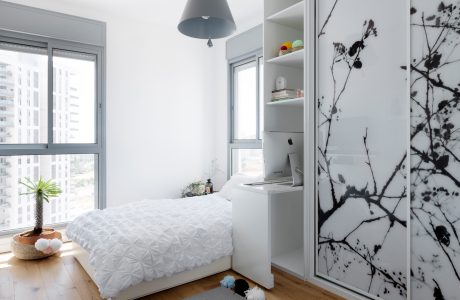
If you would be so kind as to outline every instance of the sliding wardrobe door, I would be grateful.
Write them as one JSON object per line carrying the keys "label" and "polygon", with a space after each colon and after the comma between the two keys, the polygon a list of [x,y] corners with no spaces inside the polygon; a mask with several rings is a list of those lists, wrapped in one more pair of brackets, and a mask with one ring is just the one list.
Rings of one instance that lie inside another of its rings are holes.
{"label": "sliding wardrobe door", "polygon": [[405,299],[408,293],[407,275],[408,255],[407,223],[408,209],[408,187],[407,183],[408,163],[409,108],[407,72],[405,68],[408,60],[408,2],[401,0],[317,0],[317,49],[316,54],[317,156],[316,239],[315,264],[316,276],[370,298]]}
{"label": "sliding wardrobe door", "polygon": [[410,63],[411,77],[411,251],[412,288],[412,299],[460,299],[460,123],[460,1],[413,0],[411,4],[411,59]]}

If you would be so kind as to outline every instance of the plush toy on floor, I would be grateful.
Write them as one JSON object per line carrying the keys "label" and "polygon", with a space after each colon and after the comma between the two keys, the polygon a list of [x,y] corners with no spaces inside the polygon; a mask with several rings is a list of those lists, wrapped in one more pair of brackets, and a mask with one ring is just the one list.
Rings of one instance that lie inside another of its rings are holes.
{"label": "plush toy on floor", "polygon": [[249,291],[249,285],[245,280],[241,279],[236,279],[238,280],[235,280],[234,292],[239,295],[243,297],[245,297],[245,293],[248,289]]}
{"label": "plush toy on floor", "polygon": [[265,300],[265,295],[263,290],[258,287],[255,287],[249,290],[249,285],[247,281],[240,279],[235,280],[234,276],[226,275],[220,282],[220,286],[226,288],[233,289],[235,293],[249,300]]}
{"label": "plush toy on floor", "polygon": [[250,289],[245,292],[246,298],[249,300],[265,300],[265,295],[263,290],[258,287],[253,287],[255,288]]}
{"label": "plush toy on floor", "polygon": [[235,286],[235,278],[232,276],[228,275],[224,277],[223,280],[220,281],[220,285],[223,287],[228,288],[234,288]]}

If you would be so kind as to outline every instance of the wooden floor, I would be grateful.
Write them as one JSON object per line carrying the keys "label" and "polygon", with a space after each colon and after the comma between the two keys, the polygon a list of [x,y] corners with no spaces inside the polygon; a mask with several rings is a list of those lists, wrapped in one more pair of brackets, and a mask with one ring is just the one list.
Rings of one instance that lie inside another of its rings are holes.
{"label": "wooden floor", "polygon": [[[40,261],[22,261],[15,258],[9,253],[0,255],[0,300],[39,300],[43,299],[54,300],[80,300],[101,299],[96,286],[73,256],[70,243],[65,243],[61,254]],[[275,288],[266,292],[266,299],[271,300],[302,300],[313,299],[318,300],[341,299],[333,294],[274,269],[275,279]],[[217,287],[220,280],[226,275],[232,275],[238,278],[243,278],[232,271],[228,271],[143,298],[143,300],[179,300],[202,292]],[[251,287],[255,285],[250,281]]]}

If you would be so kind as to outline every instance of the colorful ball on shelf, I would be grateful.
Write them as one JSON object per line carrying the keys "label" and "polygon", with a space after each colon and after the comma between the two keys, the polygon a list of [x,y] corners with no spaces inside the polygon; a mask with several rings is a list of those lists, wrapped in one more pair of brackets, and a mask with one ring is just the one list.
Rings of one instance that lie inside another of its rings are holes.
{"label": "colorful ball on shelf", "polygon": [[292,43],[292,47],[294,48],[303,47],[304,45],[303,41],[301,40],[296,40]]}
{"label": "colorful ball on shelf", "polygon": [[280,50],[285,51],[289,49],[287,47],[283,45],[284,46],[281,46]]}
{"label": "colorful ball on shelf", "polygon": [[288,49],[291,49],[292,47],[292,43],[289,41],[284,43],[283,42],[282,47],[284,46]]}

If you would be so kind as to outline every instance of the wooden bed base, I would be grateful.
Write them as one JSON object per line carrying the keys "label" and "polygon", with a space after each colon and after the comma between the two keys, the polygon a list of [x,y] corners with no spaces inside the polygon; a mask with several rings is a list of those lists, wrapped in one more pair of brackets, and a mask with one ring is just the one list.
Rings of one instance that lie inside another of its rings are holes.
{"label": "wooden bed base", "polygon": [[[164,277],[147,282],[143,282],[135,286],[130,287],[122,292],[115,298],[109,298],[112,300],[125,300],[138,298],[190,282],[203,278],[231,269],[231,256],[226,256],[207,265],[193,269],[193,270],[181,272],[170,277]],[[94,268],[90,265],[88,252],[75,242],[72,243],[74,256],[94,282]]]}

